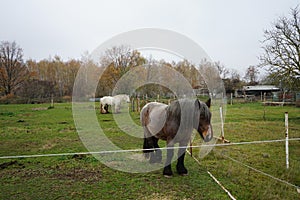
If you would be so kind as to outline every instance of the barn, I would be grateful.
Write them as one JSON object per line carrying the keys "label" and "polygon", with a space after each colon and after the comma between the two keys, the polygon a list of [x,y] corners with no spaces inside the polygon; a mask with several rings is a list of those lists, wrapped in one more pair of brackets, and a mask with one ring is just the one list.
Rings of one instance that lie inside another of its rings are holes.
{"label": "barn", "polygon": [[273,85],[258,85],[254,86],[245,86],[244,85],[243,90],[247,96],[248,95],[261,96],[262,96],[265,92],[267,96],[271,96],[272,94],[272,92],[276,92],[280,91],[280,88],[277,87]]}

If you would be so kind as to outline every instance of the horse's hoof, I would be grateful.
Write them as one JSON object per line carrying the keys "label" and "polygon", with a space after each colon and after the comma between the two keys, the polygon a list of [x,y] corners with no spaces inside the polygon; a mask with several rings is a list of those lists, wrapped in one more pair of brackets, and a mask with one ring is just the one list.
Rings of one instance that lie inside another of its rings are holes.
{"label": "horse's hoof", "polygon": [[172,170],[164,170],[163,173],[164,177],[169,178],[170,178],[174,175],[173,174]]}
{"label": "horse's hoof", "polygon": [[166,176],[172,176],[173,174],[172,170],[171,165],[168,165],[164,167],[163,171],[163,175]]}
{"label": "horse's hoof", "polygon": [[178,175],[184,176],[188,176],[188,173],[182,173]]}
{"label": "horse's hoof", "polygon": [[172,178],[172,175],[165,175],[164,173],[164,177],[167,178]]}
{"label": "horse's hoof", "polygon": [[176,166],[177,170],[177,173],[180,175],[186,176],[188,173],[187,169],[183,166],[179,165]]}

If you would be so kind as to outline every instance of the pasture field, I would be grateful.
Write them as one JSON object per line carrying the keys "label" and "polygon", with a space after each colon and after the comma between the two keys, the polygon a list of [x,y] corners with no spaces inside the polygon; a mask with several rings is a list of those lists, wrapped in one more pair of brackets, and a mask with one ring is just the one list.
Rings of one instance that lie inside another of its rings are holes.
{"label": "pasture field", "polygon": [[[285,169],[285,147],[283,142],[216,147],[204,158],[200,159],[200,165],[190,156],[186,155],[185,164],[189,171],[189,176],[179,176],[175,172],[173,178],[166,178],[162,176],[162,170],[141,174],[127,173],[114,170],[106,166],[90,155],[77,155],[14,159],[0,159],[0,199],[139,199],[230,199],[227,195],[212,179],[208,174],[207,169],[238,199],[299,199],[300,195],[294,187],[273,179],[246,167],[240,163],[247,165],[295,185],[300,186],[300,141],[290,141],[290,169]],[[83,152],[87,151],[79,138],[73,121],[71,104],[55,104],[54,109],[47,109],[49,104],[27,105],[0,105],[0,156]],[[265,121],[263,117],[263,106],[258,103],[228,105],[225,120],[225,137],[232,142],[240,142],[266,140],[284,139],[285,135],[284,118],[284,113],[289,111],[289,134],[290,138],[300,137],[300,108],[286,106],[282,107],[266,107]],[[114,122],[112,114],[99,114],[97,109],[97,116],[102,128],[109,132],[108,137],[116,144],[125,149],[142,148],[142,139],[129,136],[123,133]],[[139,114],[131,113],[132,119],[139,125]],[[200,144],[199,136],[196,136],[194,145]],[[192,151],[197,157],[197,148]],[[242,163],[233,162],[233,159]]]}

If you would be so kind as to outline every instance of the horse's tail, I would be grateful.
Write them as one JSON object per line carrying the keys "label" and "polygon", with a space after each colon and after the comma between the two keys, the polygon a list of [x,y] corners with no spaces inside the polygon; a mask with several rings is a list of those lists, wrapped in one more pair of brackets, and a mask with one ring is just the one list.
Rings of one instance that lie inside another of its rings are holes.
{"label": "horse's tail", "polygon": [[154,148],[154,143],[153,138],[150,132],[147,127],[147,126],[149,122],[149,109],[147,105],[143,107],[140,114],[141,123],[143,127],[144,131],[144,135],[143,152],[146,158],[149,158],[150,154],[150,152],[152,152],[155,150],[151,150]]}

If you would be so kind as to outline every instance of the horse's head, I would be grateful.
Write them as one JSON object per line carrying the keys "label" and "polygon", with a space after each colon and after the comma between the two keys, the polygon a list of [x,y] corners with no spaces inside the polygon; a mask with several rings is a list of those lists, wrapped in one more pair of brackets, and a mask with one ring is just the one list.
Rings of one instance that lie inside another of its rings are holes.
{"label": "horse's head", "polygon": [[129,103],[131,102],[129,96],[127,95],[125,95],[125,100],[128,104]]}
{"label": "horse's head", "polygon": [[213,132],[211,124],[211,113],[209,109],[211,104],[211,99],[210,99],[205,103],[204,103],[198,100],[195,101],[195,108],[196,106],[195,113],[195,119],[197,119],[194,124],[194,128],[198,131],[200,135],[203,139],[206,142],[210,141],[213,137]]}

